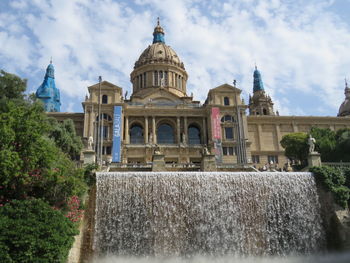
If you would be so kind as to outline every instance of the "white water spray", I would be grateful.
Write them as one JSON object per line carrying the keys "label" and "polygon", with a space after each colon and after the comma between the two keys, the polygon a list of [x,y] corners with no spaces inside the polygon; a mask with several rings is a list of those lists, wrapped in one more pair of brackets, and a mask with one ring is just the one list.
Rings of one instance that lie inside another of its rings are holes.
{"label": "white water spray", "polygon": [[194,256],[255,256],[305,254],[314,253],[323,249],[325,244],[324,233],[321,223],[320,208],[314,179],[311,173],[252,173],[204,172],[164,172],[160,173],[144,172],[119,172],[117,173],[97,173],[96,219],[94,241],[94,248],[96,256],[136,256],[179,257],[186,258]]}

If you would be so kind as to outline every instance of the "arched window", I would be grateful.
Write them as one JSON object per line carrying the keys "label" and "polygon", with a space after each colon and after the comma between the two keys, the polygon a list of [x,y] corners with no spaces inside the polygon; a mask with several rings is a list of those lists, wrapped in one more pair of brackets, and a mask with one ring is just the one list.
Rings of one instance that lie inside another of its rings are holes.
{"label": "arched window", "polygon": [[168,72],[166,71],[164,72],[165,86],[168,86]]}
{"label": "arched window", "polygon": [[158,127],[157,134],[157,140],[159,144],[172,144],[175,142],[174,139],[174,131],[173,127],[168,124],[162,124]]}
{"label": "arched window", "polygon": [[228,97],[224,97],[224,105],[226,106],[230,105],[230,101]]}
{"label": "arched window", "polygon": [[188,128],[188,142],[190,145],[199,144],[200,144],[201,140],[200,130],[197,126],[193,125],[190,125]]}
{"label": "arched window", "polygon": [[234,117],[230,115],[226,115],[221,118],[221,122],[234,122]]}
{"label": "arched window", "polygon": [[267,115],[267,111],[264,107],[263,111],[263,115]]}
{"label": "arched window", "polygon": [[102,95],[102,104],[107,104],[108,102],[108,96],[106,95]]}
{"label": "arched window", "polygon": [[154,86],[158,86],[158,72],[156,71],[154,71]]}
{"label": "arched window", "polygon": [[142,126],[138,125],[139,124],[135,124],[131,126],[130,133],[130,143],[133,144],[140,144],[144,143],[144,137],[143,130]]}

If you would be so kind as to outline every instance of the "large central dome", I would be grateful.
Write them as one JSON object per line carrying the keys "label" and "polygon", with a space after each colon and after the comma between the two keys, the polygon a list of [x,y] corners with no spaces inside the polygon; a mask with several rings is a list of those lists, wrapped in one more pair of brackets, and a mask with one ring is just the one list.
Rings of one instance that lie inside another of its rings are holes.
{"label": "large central dome", "polygon": [[184,65],[174,50],[169,46],[165,44],[164,35],[164,29],[160,26],[159,19],[157,25],[154,29],[153,36],[153,43],[146,48],[135,63],[134,69],[131,75],[131,81],[133,84],[133,93],[132,98],[145,97],[145,95],[150,93],[157,89],[165,89],[178,97],[182,97],[186,96],[186,84],[188,76],[185,70]]}
{"label": "large central dome", "polygon": [[134,69],[146,64],[159,63],[172,64],[180,67],[184,69],[184,65],[183,64],[180,60],[175,51],[169,46],[164,43],[158,42],[147,47],[143,52],[139,58],[135,63]]}

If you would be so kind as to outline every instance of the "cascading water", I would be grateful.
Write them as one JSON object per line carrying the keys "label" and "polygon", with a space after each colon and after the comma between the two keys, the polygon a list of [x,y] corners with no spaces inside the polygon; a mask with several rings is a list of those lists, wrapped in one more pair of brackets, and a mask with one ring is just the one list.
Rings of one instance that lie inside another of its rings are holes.
{"label": "cascading water", "polygon": [[111,255],[126,256],[177,256],[186,257],[194,255],[229,256],[309,254],[324,249],[325,243],[324,232],[321,224],[320,207],[314,179],[311,173],[261,173],[197,172],[120,172],[116,173],[97,173],[97,188],[94,245],[94,250],[97,256]]}

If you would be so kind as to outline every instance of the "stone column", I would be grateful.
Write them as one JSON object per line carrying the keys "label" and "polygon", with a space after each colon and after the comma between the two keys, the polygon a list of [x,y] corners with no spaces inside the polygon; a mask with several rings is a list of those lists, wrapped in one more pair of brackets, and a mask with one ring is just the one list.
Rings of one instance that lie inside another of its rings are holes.
{"label": "stone column", "polygon": [[144,135],[145,140],[145,144],[148,144],[149,143],[148,132],[148,116],[145,116],[145,127],[144,131],[145,137]]}
{"label": "stone column", "polygon": [[129,136],[129,123],[128,116],[125,116],[125,143],[128,144],[130,143]]}
{"label": "stone column", "polygon": [[156,144],[157,140],[156,139],[156,129],[155,120],[155,116],[152,116],[152,128],[153,140],[153,144]]}
{"label": "stone column", "polygon": [[181,143],[180,128],[180,117],[177,117],[177,143],[180,144]]}
{"label": "stone column", "polygon": [[262,149],[262,129],[261,124],[258,124],[258,136],[259,144],[258,144],[260,152]]}
{"label": "stone column", "polygon": [[278,124],[275,125],[276,133],[276,138],[274,139],[277,139],[277,150],[280,151],[281,149],[280,140],[281,142],[282,137],[280,131],[280,125]]}
{"label": "stone column", "polygon": [[206,121],[206,117],[203,118],[202,133],[202,142],[203,144],[207,144],[207,134]]}
{"label": "stone column", "polygon": [[93,105],[89,113],[89,119],[88,117],[89,125],[88,136],[93,136],[94,130],[94,125],[95,117],[93,113]]}
{"label": "stone column", "polygon": [[185,144],[187,144],[188,140],[188,129],[187,120],[187,116],[185,116],[184,119],[184,132],[186,141],[182,142]]}
{"label": "stone column", "polygon": [[89,119],[90,113],[88,109],[87,111],[87,106],[85,106],[84,113],[85,113],[84,116],[84,122],[83,133],[83,137],[84,137],[88,138],[90,134],[89,133],[89,124],[90,126]]}

